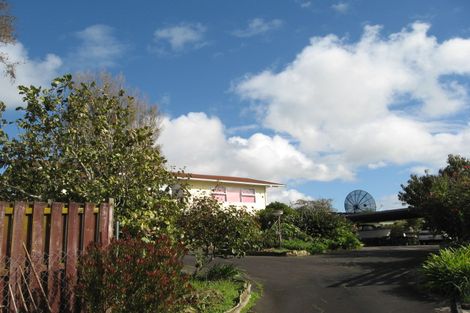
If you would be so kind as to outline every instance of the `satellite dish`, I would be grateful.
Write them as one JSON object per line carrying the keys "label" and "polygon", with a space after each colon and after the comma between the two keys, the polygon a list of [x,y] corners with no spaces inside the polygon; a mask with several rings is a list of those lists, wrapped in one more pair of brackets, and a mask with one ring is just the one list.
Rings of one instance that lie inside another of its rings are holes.
{"label": "satellite dish", "polygon": [[346,213],[353,213],[372,212],[376,210],[376,204],[374,198],[367,192],[363,190],[354,190],[348,194],[344,203]]}

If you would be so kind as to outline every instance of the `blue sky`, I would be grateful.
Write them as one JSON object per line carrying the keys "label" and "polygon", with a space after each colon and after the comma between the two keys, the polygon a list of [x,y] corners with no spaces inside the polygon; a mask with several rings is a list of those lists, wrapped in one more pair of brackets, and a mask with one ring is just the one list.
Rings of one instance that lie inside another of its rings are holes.
{"label": "blue sky", "polygon": [[[286,187],[270,193],[271,199],[288,202],[300,198],[332,198],[337,209],[342,210],[344,199],[350,190],[363,189],[372,193],[381,209],[400,207],[396,195],[411,173],[423,173],[424,169],[435,170],[445,164],[447,154],[455,152],[470,157],[469,93],[470,89],[470,3],[464,0],[444,1],[305,1],[186,1],[170,1],[42,1],[10,1],[12,14],[16,16],[17,44],[0,47],[18,63],[18,77],[14,85],[5,78],[0,78],[0,97],[11,109],[20,103],[15,84],[47,85],[52,78],[68,72],[105,70],[125,76],[129,87],[137,88],[161,109],[163,131],[159,141],[170,165],[199,173],[244,176],[286,183]],[[12,109],[7,115],[15,116]]]}

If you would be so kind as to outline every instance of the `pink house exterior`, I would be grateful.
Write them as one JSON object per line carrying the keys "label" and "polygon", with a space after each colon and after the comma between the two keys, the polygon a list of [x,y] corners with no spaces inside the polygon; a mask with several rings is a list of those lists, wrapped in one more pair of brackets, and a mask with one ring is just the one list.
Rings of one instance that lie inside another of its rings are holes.
{"label": "pink house exterior", "polygon": [[248,178],[228,176],[209,175],[190,173],[178,173],[178,178],[187,181],[189,191],[192,197],[210,196],[216,199],[225,206],[233,205],[239,207],[244,207],[251,211],[256,211],[264,209],[268,203],[267,194],[267,188],[280,187],[284,184]]}

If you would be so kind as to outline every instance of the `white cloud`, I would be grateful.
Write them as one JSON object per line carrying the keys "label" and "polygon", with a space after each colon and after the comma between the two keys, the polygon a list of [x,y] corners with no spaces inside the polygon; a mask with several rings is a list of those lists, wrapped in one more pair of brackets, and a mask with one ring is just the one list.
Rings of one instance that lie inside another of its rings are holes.
{"label": "white cloud", "polygon": [[[158,29],[154,33],[154,40],[159,44],[168,44],[170,48],[173,52],[180,52],[185,49],[190,48],[199,48],[207,44],[205,41],[204,36],[207,29],[204,25],[200,24],[201,23],[191,24],[181,23],[181,24]],[[165,51],[165,46],[160,46],[156,48],[161,52]]]}
{"label": "white cloud", "polygon": [[298,200],[313,200],[313,198],[302,193],[297,190],[293,189],[279,188],[270,188],[267,193],[268,193],[267,197],[268,201],[268,203],[275,202],[281,202],[289,205],[294,203]]}
{"label": "white cloud", "polygon": [[203,113],[189,113],[174,119],[164,118],[162,124],[162,132],[159,140],[163,153],[169,160],[169,164],[179,167],[186,167],[188,172],[241,176],[283,182],[287,180],[326,180],[332,177],[338,178],[352,175],[341,166],[329,167],[320,163],[316,163],[310,159],[286,139],[278,135],[270,136],[260,133],[256,133],[247,138],[243,138],[238,136],[226,137],[226,131],[221,121],[215,117],[209,117]]}
{"label": "white cloud", "polygon": [[80,43],[76,49],[69,54],[67,64],[70,67],[83,69],[86,68],[99,68],[115,66],[117,61],[124,55],[127,47],[115,37],[113,28],[106,25],[97,24],[88,27],[74,34],[80,41]]}
{"label": "white cloud", "polygon": [[255,18],[250,21],[245,29],[239,29],[232,32],[234,36],[243,38],[247,37],[251,37],[263,34],[270,31],[280,28],[283,24],[282,20],[278,19],[274,19],[269,21],[265,21],[264,19],[260,18]]}
{"label": "white cloud", "polygon": [[61,58],[53,54],[48,54],[42,59],[32,59],[29,55],[25,47],[19,42],[7,45],[0,45],[0,53],[4,53],[8,56],[9,62],[17,63],[16,68],[16,78],[13,83],[6,75],[0,74],[0,101],[2,101],[10,108],[18,106],[21,102],[21,97],[18,93],[18,86],[22,85],[49,86],[52,79],[58,75],[58,71],[62,64]]}
{"label": "white cloud", "polygon": [[404,207],[407,205],[403,205],[401,201],[398,200],[398,195],[396,194],[392,194],[390,195],[386,195],[379,198],[376,202],[377,210],[385,210],[396,209]]}
{"label": "white cloud", "polygon": [[349,9],[349,5],[348,3],[340,2],[339,3],[333,4],[331,7],[333,10],[339,13],[343,14],[347,13]]}
{"label": "white cloud", "polygon": [[[448,153],[469,154],[467,148],[470,144],[470,125],[456,125],[452,117],[461,113],[468,121],[469,96],[468,87],[451,75],[470,75],[470,39],[456,38],[439,43],[436,38],[428,35],[429,24],[415,23],[410,27],[384,38],[380,35],[380,26],[367,26],[361,39],[355,43],[350,43],[333,35],[312,38],[309,45],[300,52],[294,60],[278,73],[268,70],[247,78],[237,85],[236,90],[243,98],[253,101],[259,106],[259,112],[266,112],[262,119],[263,126],[280,133],[286,133],[299,143],[298,150],[310,161],[327,166],[326,173],[336,174],[334,170],[327,172],[333,167],[342,166],[348,173],[362,166],[377,167],[387,164],[402,164],[413,163],[442,165]],[[446,125],[447,131],[441,126]]]}

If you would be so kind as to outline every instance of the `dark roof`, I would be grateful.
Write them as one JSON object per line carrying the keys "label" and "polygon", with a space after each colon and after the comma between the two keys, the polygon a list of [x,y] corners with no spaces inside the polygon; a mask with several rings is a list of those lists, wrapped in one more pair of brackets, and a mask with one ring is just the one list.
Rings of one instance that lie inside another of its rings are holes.
{"label": "dark roof", "polygon": [[283,184],[272,182],[267,181],[241,177],[226,176],[214,175],[199,174],[191,173],[175,173],[177,177],[182,178],[186,178],[191,180],[207,181],[230,182],[246,184],[261,185],[277,187],[279,186],[283,186]]}
{"label": "dark roof", "polygon": [[421,213],[415,210],[408,208],[398,208],[400,209],[395,209],[379,211],[372,212],[356,213],[342,214],[347,218],[353,222],[363,223],[372,222],[392,221],[397,220],[408,219],[413,218],[422,217]]}

